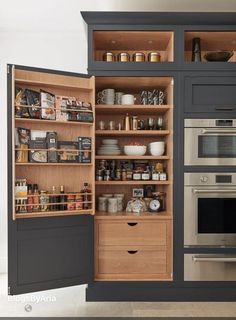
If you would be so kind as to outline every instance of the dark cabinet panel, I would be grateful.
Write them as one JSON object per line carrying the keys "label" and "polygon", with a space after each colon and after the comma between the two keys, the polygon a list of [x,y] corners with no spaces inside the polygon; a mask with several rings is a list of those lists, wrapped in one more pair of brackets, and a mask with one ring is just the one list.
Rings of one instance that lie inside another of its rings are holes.
{"label": "dark cabinet panel", "polygon": [[38,226],[38,219],[31,219],[31,223],[26,227],[21,225],[21,221],[12,223],[12,232],[14,228],[15,236],[9,239],[9,248],[11,251],[9,255],[9,280],[10,294],[14,294],[42,290],[91,282],[93,275],[93,217],[89,215],[85,216],[73,217],[71,222],[71,217],[61,218],[42,218],[40,222],[40,226]]}
{"label": "dark cabinet panel", "polygon": [[207,75],[195,76],[185,76],[184,82],[185,98],[185,112],[203,113],[206,112],[236,112],[236,76],[223,76],[215,74],[211,76]]}

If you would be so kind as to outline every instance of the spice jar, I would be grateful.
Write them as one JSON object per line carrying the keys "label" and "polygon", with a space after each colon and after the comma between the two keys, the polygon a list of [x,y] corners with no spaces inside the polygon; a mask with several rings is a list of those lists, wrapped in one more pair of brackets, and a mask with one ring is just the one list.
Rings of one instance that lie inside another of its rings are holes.
{"label": "spice jar", "polygon": [[105,212],[107,211],[108,198],[104,197],[98,197],[98,211]]}
{"label": "spice jar", "polygon": [[116,61],[115,60],[115,55],[111,52],[105,52],[103,55],[103,61],[110,62]]}
{"label": "spice jar", "polygon": [[133,180],[141,180],[141,172],[137,170],[136,169],[133,173]]}
{"label": "spice jar", "polygon": [[83,198],[80,194],[76,194],[75,197],[75,209],[78,210],[82,210],[83,208]]}
{"label": "spice jar", "polygon": [[43,190],[41,190],[40,193],[40,211],[44,212],[49,210],[49,196],[47,191]]}
{"label": "spice jar", "polygon": [[133,54],[133,61],[136,62],[144,62],[145,60],[145,54],[141,52],[137,52]]}
{"label": "spice jar", "polygon": [[75,210],[75,195],[73,194],[69,194],[67,197],[67,203],[68,201],[67,206],[67,210],[71,210],[69,211]]}
{"label": "spice jar", "polygon": [[160,53],[158,52],[150,52],[148,55],[148,61],[151,62],[160,62],[161,58]]}
{"label": "spice jar", "polygon": [[149,171],[144,171],[143,173],[142,171],[141,179],[144,180],[150,180],[150,175]]}
{"label": "spice jar", "polygon": [[166,181],[167,179],[167,174],[165,172],[161,172],[159,176],[160,176],[160,181]]}
{"label": "spice jar", "polygon": [[108,198],[108,212],[111,213],[116,213],[118,210],[118,203],[117,198]]}
{"label": "spice jar", "polygon": [[119,53],[117,57],[118,57],[118,61],[122,62],[126,62],[130,61],[130,55],[129,54],[125,52],[120,52],[122,53]]}

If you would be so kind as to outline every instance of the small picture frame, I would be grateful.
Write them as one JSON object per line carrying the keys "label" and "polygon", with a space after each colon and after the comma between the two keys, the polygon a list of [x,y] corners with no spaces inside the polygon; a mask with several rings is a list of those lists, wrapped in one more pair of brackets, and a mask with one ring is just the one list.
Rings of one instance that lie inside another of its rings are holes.
{"label": "small picture frame", "polygon": [[143,188],[133,188],[132,192],[133,196],[133,197],[138,198],[136,197],[141,198],[144,196],[144,192]]}

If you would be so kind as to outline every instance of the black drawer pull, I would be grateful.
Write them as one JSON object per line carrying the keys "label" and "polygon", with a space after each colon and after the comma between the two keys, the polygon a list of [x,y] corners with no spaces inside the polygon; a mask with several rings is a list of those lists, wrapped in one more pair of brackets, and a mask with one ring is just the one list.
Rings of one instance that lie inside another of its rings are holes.
{"label": "black drawer pull", "polygon": [[128,223],[126,223],[130,226],[134,226],[138,224],[137,222],[135,223],[136,222],[130,223],[132,222]]}
{"label": "black drawer pull", "polygon": [[137,250],[131,250],[127,251],[129,254],[135,254],[139,251]]}
{"label": "black drawer pull", "polygon": [[218,111],[232,111],[236,108],[232,107],[215,107],[215,110]]}

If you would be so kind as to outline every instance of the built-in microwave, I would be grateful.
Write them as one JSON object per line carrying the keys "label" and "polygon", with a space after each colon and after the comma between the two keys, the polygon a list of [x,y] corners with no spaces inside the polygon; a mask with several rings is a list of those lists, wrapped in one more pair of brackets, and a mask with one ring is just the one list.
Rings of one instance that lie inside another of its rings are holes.
{"label": "built-in microwave", "polygon": [[185,137],[184,150],[185,165],[236,165],[236,119],[185,119],[185,126],[184,133]]}
{"label": "built-in microwave", "polygon": [[229,246],[236,247],[236,173],[184,173],[184,180],[184,246]]}

